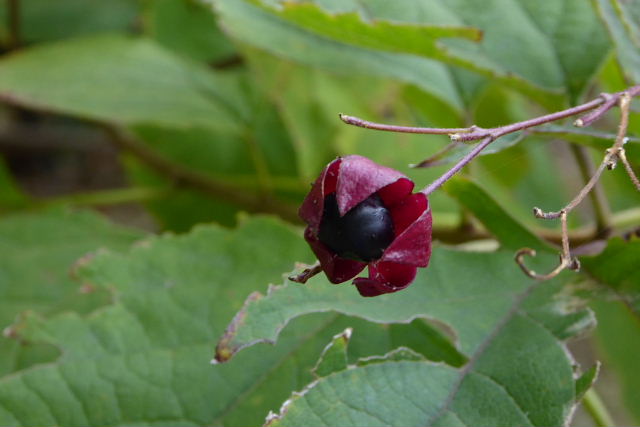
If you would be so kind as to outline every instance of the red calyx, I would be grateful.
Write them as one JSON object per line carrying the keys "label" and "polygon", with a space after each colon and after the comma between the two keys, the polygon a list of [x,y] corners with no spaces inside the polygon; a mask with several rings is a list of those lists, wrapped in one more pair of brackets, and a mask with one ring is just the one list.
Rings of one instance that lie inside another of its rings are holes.
{"label": "red calyx", "polygon": [[356,278],[353,282],[362,296],[375,296],[404,289],[415,279],[417,268],[428,266],[431,250],[431,228],[432,220],[427,197],[421,193],[412,194],[414,183],[398,171],[379,165],[364,157],[353,155],[334,160],[322,172],[299,210],[300,217],[309,225],[305,231],[305,238],[318,258],[323,271],[332,283],[341,283],[357,276],[365,267],[369,267],[368,278]]}

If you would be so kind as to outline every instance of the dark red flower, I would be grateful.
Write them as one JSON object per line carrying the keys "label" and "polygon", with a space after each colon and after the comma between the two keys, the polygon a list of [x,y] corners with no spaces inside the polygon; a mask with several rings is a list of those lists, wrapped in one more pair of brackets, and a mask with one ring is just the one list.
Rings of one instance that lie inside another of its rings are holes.
{"label": "dark red flower", "polygon": [[308,225],[305,231],[305,238],[316,255],[325,274],[332,283],[341,283],[355,277],[368,265],[368,277],[355,278],[354,283],[362,296],[375,296],[404,289],[414,280],[418,267],[427,267],[431,253],[431,231],[432,219],[427,197],[422,193],[412,194],[414,183],[398,171],[379,165],[364,157],[354,155],[336,159],[324,169],[300,208],[299,215]]}

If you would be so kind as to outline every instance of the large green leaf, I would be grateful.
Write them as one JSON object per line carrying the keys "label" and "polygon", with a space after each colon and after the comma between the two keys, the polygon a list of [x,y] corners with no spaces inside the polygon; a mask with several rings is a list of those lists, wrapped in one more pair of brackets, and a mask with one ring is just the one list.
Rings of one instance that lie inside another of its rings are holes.
{"label": "large green leaf", "polygon": [[[28,311],[51,314],[67,309],[85,312],[108,302],[108,295],[86,288],[80,293],[80,284],[71,280],[69,273],[71,265],[80,257],[104,247],[116,250],[124,249],[134,241],[142,237],[142,233],[110,224],[102,218],[88,212],[73,212],[58,210],[39,214],[15,215],[0,219],[0,251],[2,255],[0,262],[0,329],[6,328],[21,312]],[[33,347],[30,343],[9,341],[3,336],[0,340],[0,376],[21,367],[29,365]]]}
{"label": "large green leaf", "polygon": [[637,11],[639,9],[637,0],[626,2],[615,0],[592,0],[597,10],[609,33],[610,38],[614,43],[617,53],[618,59],[622,65],[624,73],[628,78],[636,83],[640,83],[640,16],[638,16]]}
{"label": "large green leaf", "polygon": [[394,78],[415,84],[435,94],[460,110],[463,106],[462,100],[452,73],[447,68],[435,60],[360,48],[319,37],[301,28],[289,24],[268,11],[246,1],[216,1],[212,2],[219,14],[223,28],[236,38],[244,42],[268,51],[276,55],[342,74],[369,74]]}
{"label": "large green leaf", "polygon": [[[640,316],[637,311],[630,310],[629,306],[622,301],[611,301],[600,300],[592,302],[592,306],[597,316],[598,324],[595,335],[597,345],[606,367],[611,368],[617,375],[622,395],[622,400],[628,411],[634,418],[636,422],[640,422],[640,372],[637,368],[637,360],[636,356],[640,350]],[[620,422],[621,414],[615,413],[614,417]]]}
{"label": "large green leaf", "polygon": [[[302,200],[309,187],[298,176],[299,168],[295,167],[297,156],[291,140],[278,114],[266,99],[260,98],[251,104],[250,122],[240,134],[218,132],[206,127],[194,127],[187,129],[179,129],[156,126],[134,126],[133,130],[138,138],[146,143],[156,152],[177,164],[241,191],[253,194],[272,195],[297,203]],[[225,225],[234,225],[239,208],[231,203],[217,199],[192,189],[179,187],[174,189],[169,197],[151,201],[147,205],[158,218],[163,226],[175,231],[186,231],[199,222],[215,221]],[[140,162],[129,159],[126,163],[128,173],[133,181],[146,186],[150,185],[170,188],[172,184],[171,180],[152,171]]]}
{"label": "large green leaf", "polygon": [[470,180],[458,177],[448,182],[444,187],[445,191],[453,197],[479,220],[499,241],[506,248],[516,250],[525,247],[537,250],[554,251],[550,246],[508,214],[485,190]]}
{"label": "large green leaf", "polygon": [[640,297],[640,271],[638,268],[638,261],[640,258],[640,239],[636,238],[626,241],[618,237],[610,240],[602,253],[595,256],[581,258],[581,261],[588,273],[600,282],[609,286],[618,291],[630,293],[632,297]]}
{"label": "large green leaf", "polygon": [[[345,73],[364,72],[387,76],[413,83],[459,107],[461,95],[450,70],[429,58],[461,66],[500,80],[534,95],[536,86],[551,92],[564,92],[574,98],[581,92],[606,55],[608,46],[602,27],[588,3],[578,0],[536,3],[504,0],[479,3],[465,0],[443,2],[434,0],[417,3],[410,0],[390,2],[367,1],[287,3],[271,1],[268,6],[256,1],[209,0],[220,14],[223,24],[237,38],[288,58]],[[465,36],[464,27],[474,27],[482,30],[483,40],[478,44],[461,40],[437,40],[444,35]],[[583,55],[586,42],[591,55]]]}
{"label": "large green leaf", "polygon": [[143,232],[117,226],[90,212],[73,212],[65,210],[56,210],[38,214],[17,214],[0,219],[0,246],[2,253],[0,264],[2,271],[0,278],[0,327],[7,326],[19,312],[26,310],[31,310],[43,313],[52,313],[55,308],[63,305],[65,298],[70,298],[77,292],[79,284],[69,278],[69,268],[79,258],[102,247],[117,250],[125,249],[134,241],[143,237]]}
{"label": "large green leaf", "polygon": [[[132,30],[139,13],[140,5],[139,0],[111,0],[107,2],[99,0],[58,0],[54,2],[47,0],[23,0],[19,2],[20,18],[20,38],[22,43],[33,43],[84,35],[93,33]],[[4,42],[8,34],[7,22],[8,24],[7,2],[2,2],[0,6],[0,36]]]}
{"label": "large green leaf", "polygon": [[[436,319],[449,325],[456,336],[459,348],[470,360],[460,368],[428,362],[389,362],[338,372],[311,384],[285,404],[282,419],[272,418],[271,422],[287,425],[424,425],[460,423],[467,425],[561,425],[566,423],[575,403],[575,387],[572,362],[560,341],[590,326],[593,320],[588,311],[571,312],[570,301],[556,295],[560,287],[566,283],[567,276],[541,285],[524,276],[514,263],[512,252],[466,253],[437,247],[434,252],[429,268],[421,272],[413,285],[403,292],[364,300],[348,285],[331,286],[324,278],[313,279],[306,285],[289,283],[271,289],[267,295],[254,294],[239,313],[218,345],[217,356],[224,361],[239,349],[263,341],[275,341],[281,328],[294,318],[313,312],[332,310],[380,322],[402,322],[417,317]],[[499,407],[493,407],[487,402],[501,402]]]}
{"label": "large green leaf", "polygon": [[237,131],[243,109],[234,77],[214,73],[182,59],[149,40],[119,36],[98,36],[38,46],[6,57],[0,61],[0,99],[27,107],[71,115],[85,119],[115,122],[126,124],[149,123],[178,127],[202,126],[227,131]]}
{"label": "large green leaf", "polygon": [[[312,380],[311,370],[322,348],[332,336],[350,326],[363,336],[351,343],[355,355],[381,354],[404,341],[378,325],[330,313],[304,319],[284,332],[282,342],[276,347],[264,347],[243,353],[233,363],[211,366],[212,345],[250,292],[272,281],[281,280],[281,272],[288,270],[306,249],[298,232],[272,219],[246,220],[236,232],[213,226],[200,226],[184,237],[168,235],[143,241],[126,254],[103,253],[78,269],[80,280],[87,286],[109,289],[113,295],[112,304],[85,318],[71,311],[45,320],[36,315],[27,315],[12,327],[13,335],[25,341],[55,345],[64,355],[57,360],[0,378],[0,425],[221,425],[256,425],[293,390]],[[404,329],[405,340],[416,339],[409,330]]]}
{"label": "large green leaf", "polygon": [[145,32],[163,45],[183,55],[187,55],[199,61],[210,62],[227,61],[235,55],[235,49],[217,26],[214,16],[206,11],[202,3],[189,0],[155,0],[149,2],[144,17]]}

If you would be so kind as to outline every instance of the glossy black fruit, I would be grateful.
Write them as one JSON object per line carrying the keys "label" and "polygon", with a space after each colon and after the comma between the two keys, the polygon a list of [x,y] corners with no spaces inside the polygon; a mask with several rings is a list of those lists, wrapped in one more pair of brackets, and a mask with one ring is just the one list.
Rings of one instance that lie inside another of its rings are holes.
{"label": "glossy black fruit", "polygon": [[385,250],[394,239],[393,222],[390,213],[377,194],[373,194],[348,212],[344,217],[340,217],[335,193],[325,196],[322,220],[318,235],[319,240],[340,257],[353,259],[358,261],[369,262],[380,258]]}

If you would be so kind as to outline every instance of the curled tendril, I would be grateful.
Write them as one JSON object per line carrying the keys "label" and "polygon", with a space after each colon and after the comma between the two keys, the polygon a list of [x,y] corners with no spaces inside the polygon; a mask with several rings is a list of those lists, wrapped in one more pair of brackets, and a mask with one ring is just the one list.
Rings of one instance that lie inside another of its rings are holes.
{"label": "curled tendril", "polygon": [[523,248],[518,251],[515,256],[515,261],[524,273],[531,278],[542,281],[552,279],[566,269],[577,271],[580,269],[580,264],[577,258],[573,257],[567,257],[563,254],[559,254],[559,264],[550,272],[546,274],[539,274],[525,265],[524,257],[527,256],[536,257],[536,250],[529,248]]}

